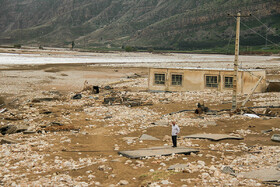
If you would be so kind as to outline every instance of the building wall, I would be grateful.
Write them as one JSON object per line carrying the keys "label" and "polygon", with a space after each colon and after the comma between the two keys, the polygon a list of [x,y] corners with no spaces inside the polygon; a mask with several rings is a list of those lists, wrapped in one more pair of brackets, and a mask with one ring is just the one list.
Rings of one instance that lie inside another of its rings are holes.
{"label": "building wall", "polygon": [[[151,68],[149,72],[149,90],[172,91],[197,91],[206,89],[210,89],[220,91],[232,90],[232,88],[225,88],[224,83],[224,77],[233,77],[233,71],[227,70],[217,70],[195,69],[177,69],[155,68]],[[264,92],[266,89],[266,77],[265,71],[261,70],[259,71],[250,71],[252,72],[244,71],[239,71],[238,74],[237,93],[242,93],[246,94],[250,93],[255,86],[258,81],[260,76],[263,76],[263,79],[257,88],[255,92]],[[212,76],[218,76],[218,88],[212,88],[206,87],[206,79],[205,81],[207,75]],[[165,85],[159,85],[155,84],[154,74],[165,74]],[[172,74],[182,75],[182,85],[171,85]]]}

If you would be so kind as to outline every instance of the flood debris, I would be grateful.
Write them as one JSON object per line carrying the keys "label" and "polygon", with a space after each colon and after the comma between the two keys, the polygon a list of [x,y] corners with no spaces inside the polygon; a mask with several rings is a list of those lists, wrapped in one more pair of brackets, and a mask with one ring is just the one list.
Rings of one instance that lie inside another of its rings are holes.
{"label": "flood debris", "polygon": [[231,139],[240,140],[244,139],[242,137],[229,135],[225,134],[194,134],[190,135],[181,137],[185,139],[185,138],[200,139],[206,139],[214,141],[218,141],[226,139]]}
{"label": "flood debris", "polygon": [[3,113],[7,111],[7,108],[4,108],[0,110],[0,113]]}
{"label": "flood debris", "polygon": [[118,153],[126,157],[136,159],[146,157],[163,156],[167,156],[173,154],[186,154],[195,153],[199,152],[199,150],[185,147],[178,147],[174,148],[170,146],[165,146],[161,147],[154,147],[143,149],[128,151],[119,151]]}
{"label": "flood debris", "polygon": [[19,143],[19,141],[9,138],[1,138],[0,136],[0,145],[5,144],[15,144]]}
{"label": "flood debris", "polygon": [[43,98],[35,98],[31,101],[34,103],[38,103],[48,101],[52,101],[59,100],[59,98],[55,97],[47,97]]}
{"label": "flood debris", "polygon": [[205,106],[204,107],[204,103],[202,104],[198,103],[197,105],[197,109],[195,109],[195,113],[197,114],[201,114],[209,112],[209,108]]}

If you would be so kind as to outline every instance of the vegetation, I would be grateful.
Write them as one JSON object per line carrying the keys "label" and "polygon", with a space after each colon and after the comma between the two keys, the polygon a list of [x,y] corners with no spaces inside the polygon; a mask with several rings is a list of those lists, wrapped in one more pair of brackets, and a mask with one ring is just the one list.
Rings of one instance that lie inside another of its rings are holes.
{"label": "vegetation", "polygon": [[[0,23],[0,38],[11,38],[9,42],[14,43],[23,43],[28,44],[43,43],[47,46],[66,46],[73,41],[75,41],[75,48],[87,48],[108,49],[131,51],[162,51],[166,50],[181,51],[223,51],[227,48],[228,44],[232,45],[234,41],[235,29],[235,21],[234,17],[227,17],[227,14],[235,15],[240,9],[243,15],[251,14],[254,16],[241,18],[241,46],[256,48],[260,50],[266,43],[271,46],[272,42],[280,45],[280,13],[278,0],[217,0],[213,1],[199,0],[167,0],[163,1],[157,0],[133,0],[129,1],[119,0],[102,0],[92,1],[88,0],[78,1],[59,1],[51,0],[47,1],[35,0],[11,0],[9,1],[0,1]],[[265,25],[272,28],[268,30]],[[124,43],[127,46],[121,47]]]}

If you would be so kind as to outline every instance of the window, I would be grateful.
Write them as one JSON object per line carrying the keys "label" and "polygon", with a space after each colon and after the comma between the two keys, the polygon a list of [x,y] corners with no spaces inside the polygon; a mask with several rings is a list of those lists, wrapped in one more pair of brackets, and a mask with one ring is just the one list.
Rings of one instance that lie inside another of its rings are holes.
{"label": "window", "polygon": [[165,74],[155,74],[155,84],[160,84],[164,85],[165,83]]}
{"label": "window", "polygon": [[225,77],[225,88],[232,88],[233,86],[233,77]]}
{"label": "window", "polygon": [[172,85],[182,85],[182,75],[172,75]]}
{"label": "window", "polygon": [[218,80],[217,76],[206,76],[206,87],[210,87],[217,88],[218,86]]}

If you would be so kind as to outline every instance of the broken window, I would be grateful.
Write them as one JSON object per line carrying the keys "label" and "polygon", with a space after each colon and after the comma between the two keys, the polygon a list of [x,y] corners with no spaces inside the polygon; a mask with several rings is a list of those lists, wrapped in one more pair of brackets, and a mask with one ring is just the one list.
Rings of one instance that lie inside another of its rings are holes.
{"label": "broken window", "polygon": [[233,77],[225,77],[225,88],[232,88],[233,86]]}
{"label": "broken window", "polygon": [[165,83],[165,74],[155,74],[155,84],[160,84],[164,85]]}
{"label": "broken window", "polygon": [[218,77],[216,76],[206,76],[206,87],[210,87],[217,88],[218,86]]}
{"label": "broken window", "polygon": [[182,85],[182,75],[172,75],[172,85]]}

